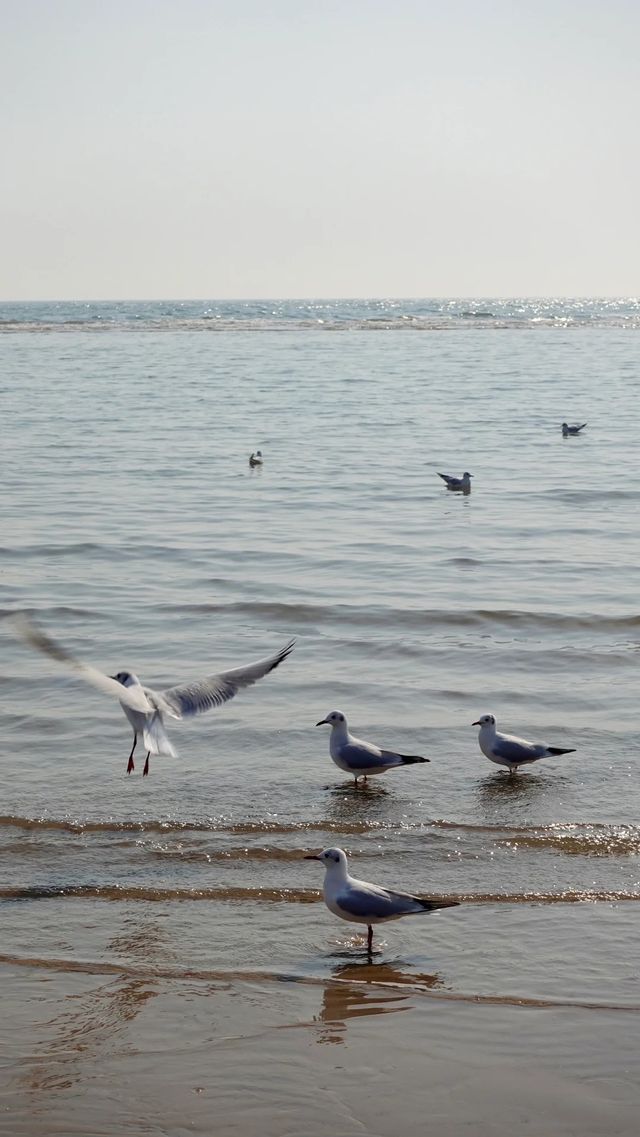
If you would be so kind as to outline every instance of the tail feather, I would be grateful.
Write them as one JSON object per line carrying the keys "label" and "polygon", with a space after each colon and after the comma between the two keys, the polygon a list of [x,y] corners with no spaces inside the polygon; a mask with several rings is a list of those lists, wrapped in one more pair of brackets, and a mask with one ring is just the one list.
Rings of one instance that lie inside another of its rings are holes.
{"label": "tail feather", "polygon": [[422,757],[423,756],[406,755],[401,754],[397,756],[400,757],[402,761],[402,764],[410,764],[430,762],[430,759]]}
{"label": "tail feather", "polygon": [[172,757],[176,757],[176,753],[165,731],[162,719],[160,714],[156,713],[144,728],[143,733],[143,739],[146,749],[152,754],[159,754]]}
{"label": "tail feather", "polygon": [[575,748],[569,748],[571,749],[552,747],[547,747],[549,754],[554,755],[560,755],[577,752]]}

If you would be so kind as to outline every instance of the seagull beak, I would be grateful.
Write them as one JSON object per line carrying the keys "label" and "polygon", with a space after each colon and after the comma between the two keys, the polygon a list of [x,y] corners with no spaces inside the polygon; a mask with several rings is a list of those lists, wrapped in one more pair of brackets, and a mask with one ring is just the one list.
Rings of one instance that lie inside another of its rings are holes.
{"label": "seagull beak", "polygon": [[318,726],[326,724],[329,725],[329,720],[325,718],[326,719],[321,720],[314,725]]}
{"label": "seagull beak", "polygon": [[478,720],[474,722],[470,725],[478,725],[478,726],[482,725],[479,720]]}
{"label": "seagull beak", "polygon": [[302,858],[304,859],[311,860],[321,860],[321,857],[318,855],[306,855]]}

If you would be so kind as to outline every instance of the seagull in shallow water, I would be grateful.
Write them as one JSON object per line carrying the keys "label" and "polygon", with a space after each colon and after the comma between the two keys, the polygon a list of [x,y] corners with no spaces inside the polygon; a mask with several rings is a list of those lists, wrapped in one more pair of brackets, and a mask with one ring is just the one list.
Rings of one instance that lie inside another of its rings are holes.
{"label": "seagull in shallow water", "polygon": [[261,451],[257,450],[250,455],[249,462],[250,466],[254,467],[263,465],[263,457]]}
{"label": "seagull in shallow water", "polygon": [[356,790],[358,786],[358,778],[379,774],[400,766],[431,761],[420,756],[408,755],[381,749],[377,746],[353,736],[349,731],[346,716],[341,712],[336,710],[329,713],[324,719],[319,721],[316,726],[327,724],[331,726],[330,743],[330,755],[335,764],[341,769],[354,776]]}
{"label": "seagull in shallow water", "polygon": [[323,893],[326,905],[333,914],[347,921],[368,925],[367,949],[371,955],[373,938],[373,925],[412,915],[427,915],[439,909],[457,906],[459,902],[448,900],[434,900],[391,890],[349,876],[346,853],[340,848],[328,848],[318,855],[309,855],[304,858],[318,860],[326,866]]}
{"label": "seagull in shallow water", "polygon": [[164,728],[164,715],[177,720],[195,716],[228,701],[242,688],[252,685],[279,665],[293,651],[294,640],[272,656],[232,670],[208,676],[200,680],[175,686],[160,692],[144,686],[133,672],[121,671],[110,677],[96,669],[79,661],[45,634],[24,613],[14,617],[14,624],[22,638],[34,648],[64,665],[97,689],[118,699],[134,731],[133,743],[127,765],[127,774],[134,770],[134,752],[140,734],[147,752],[142,776],[149,774],[149,759],[151,754],[177,756]]}
{"label": "seagull in shallow water", "polygon": [[562,433],[564,437],[570,436],[574,436],[579,434],[587,424],[586,422],[580,425],[570,425],[563,421],[562,426]]}
{"label": "seagull in shallow water", "polygon": [[478,739],[481,750],[490,761],[508,768],[510,774],[514,774],[520,765],[529,765],[545,757],[562,755],[575,752],[575,748],[561,748],[548,746],[543,743],[534,743],[518,737],[501,733],[496,730],[496,718],[491,714],[486,714],[472,724],[480,727]]}
{"label": "seagull in shallow water", "polygon": [[461,491],[465,493],[469,493],[471,488],[470,480],[473,475],[465,471],[461,478],[439,473],[438,474],[445,482],[448,490]]}

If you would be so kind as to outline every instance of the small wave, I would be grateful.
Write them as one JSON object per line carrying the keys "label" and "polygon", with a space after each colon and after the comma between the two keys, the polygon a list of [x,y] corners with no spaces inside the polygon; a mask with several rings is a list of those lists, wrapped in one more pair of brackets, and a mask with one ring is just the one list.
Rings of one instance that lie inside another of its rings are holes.
{"label": "small wave", "polygon": [[146,901],[155,902],[178,901],[221,901],[225,902],[244,901],[275,903],[317,903],[322,895],[316,890],[304,889],[236,887],[195,889],[124,885],[60,884],[56,885],[10,886],[0,887],[0,900],[13,901],[26,901],[56,899],[91,899],[109,901]]}
{"label": "small wave", "polygon": [[184,848],[180,846],[168,846],[156,844],[150,847],[145,845],[144,851],[151,856],[166,860],[174,860],[182,862],[203,862],[210,863],[214,861],[272,861],[299,862],[303,853],[302,848],[285,848],[274,846],[257,846],[227,847],[214,849]]}
{"label": "small wave", "polygon": [[[392,991],[451,1002],[543,1009],[571,1008],[639,1013],[640,1004],[621,1003],[560,999],[547,999],[516,995],[488,995],[454,991],[435,987],[432,976],[407,975],[374,965],[361,969],[362,977],[333,975],[324,977],[304,975],[299,973],[258,970],[203,969],[156,966],[150,968],[132,967],[124,963],[106,961],[69,959],[50,957],[28,957],[15,954],[1,953],[0,965],[90,975],[113,975],[123,979],[143,979],[149,981],[164,979],[175,981],[202,981],[210,984],[249,983],[295,983],[316,988],[350,989],[364,991],[370,996],[377,988],[382,993]],[[383,972],[379,979],[376,975],[378,970]]]}
{"label": "small wave", "polygon": [[560,853],[576,856],[605,857],[634,856],[640,854],[640,832],[614,829],[584,834],[579,832],[541,832],[534,834],[524,834],[500,841],[499,844],[515,849],[522,848]]}
{"label": "small wave", "polygon": [[122,820],[84,820],[42,817],[32,818],[15,815],[0,815],[0,828],[15,828],[29,830],[45,829],[75,833],[154,833],[217,832],[241,835],[282,834],[313,832],[336,832],[356,835],[391,828],[390,824],[374,821],[336,822],[329,820],[290,822],[271,820],[232,822],[213,818],[198,820],[158,819]]}
{"label": "small wave", "polygon": [[164,611],[183,614],[234,613],[254,619],[261,618],[271,621],[283,620],[290,627],[296,624],[336,620],[352,626],[385,626],[416,628],[452,627],[497,627],[562,630],[624,631],[640,628],[640,615],[611,616],[595,613],[575,615],[552,612],[511,609],[471,609],[449,610],[382,608],[373,606],[321,605],[295,603],[242,601],[229,603],[198,605],[169,605]]}
{"label": "small wave", "polygon": [[[33,901],[55,899],[87,899],[125,902],[168,902],[193,901],[312,904],[321,901],[322,895],[318,890],[274,887],[258,888],[236,886],[196,889],[106,884],[68,884],[0,887],[0,901]],[[558,892],[537,891],[506,893],[465,893],[429,894],[426,898],[444,903],[489,904],[566,904],[608,902],[640,902],[640,892],[631,890],[568,889]]]}
{"label": "small wave", "polygon": [[468,311],[444,315],[330,318],[296,318],[281,316],[258,318],[224,316],[179,318],[175,316],[139,317],[120,320],[105,318],[66,319],[57,321],[11,320],[0,320],[0,334],[34,334],[107,333],[126,334],[130,332],[204,332],[214,334],[221,332],[288,332],[292,331],[317,333],[410,331],[428,333],[477,329],[488,330],[546,330],[550,329],[573,330],[594,327],[634,329],[640,327],[640,318],[634,314],[610,314],[605,317],[553,314],[546,317],[509,315],[500,317],[490,312],[474,312]]}
{"label": "small wave", "polygon": [[75,542],[67,545],[39,544],[24,546],[0,546],[0,558],[12,558],[19,559],[40,558],[52,556],[75,555],[87,553],[91,554],[102,550],[104,546],[95,542]]}
{"label": "small wave", "polygon": [[470,824],[444,820],[433,820],[433,827],[491,834],[499,845],[515,849],[522,848],[586,856],[621,856],[638,855],[640,851],[640,829],[633,826],[583,822],[555,823],[543,826],[527,825],[502,825]]}

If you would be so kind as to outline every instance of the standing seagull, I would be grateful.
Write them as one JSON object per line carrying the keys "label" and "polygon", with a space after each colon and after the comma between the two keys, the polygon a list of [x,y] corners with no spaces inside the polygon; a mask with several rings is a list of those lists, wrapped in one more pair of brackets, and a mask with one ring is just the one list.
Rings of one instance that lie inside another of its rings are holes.
{"label": "standing seagull", "polygon": [[250,466],[252,467],[263,466],[263,459],[261,451],[257,450],[250,455],[249,462]]}
{"label": "standing seagull", "polygon": [[341,769],[354,776],[356,790],[358,786],[358,778],[362,776],[365,780],[370,775],[380,774],[399,766],[431,761],[420,756],[406,755],[382,749],[373,744],[357,738],[349,733],[346,716],[341,711],[332,711],[324,719],[319,721],[316,726],[327,724],[331,726],[330,745],[330,755],[335,764]]}
{"label": "standing seagull", "polygon": [[113,676],[107,676],[96,669],[79,661],[42,632],[23,613],[14,617],[14,624],[22,638],[39,651],[65,665],[98,690],[117,698],[134,731],[134,738],[127,766],[127,774],[135,770],[133,756],[140,733],[147,751],[143,775],[149,774],[149,759],[151,754],[176,756],[164,727],[163,715],[167,715],[176,720],[194,716],[228,701],[242,688],[252,685],[279,665],[290,653],[294,646],[294,639],[275,655],[251,664],[158,692],[142,685],[134,672],[122,671]]}
{"label": "standing seagull", "polygon": [[580,425],[569,425],[565,422],[563,422],[562,427],[562,431],[563,437],[572,436],[578,435],[587,424],[586,422]]}
{"label": "standing seagull", "polygon": [[326,905],[333,914],[347,921],[368,925],[367,951],[371,955],[373,939],[373,925],[401,918],[405,916],[429,914],[439,909],[457,906],[459,902],[448,900],[434,900],[386,889],[351,877],[348,872],[347,858],[343,850],[338,848],[328,848],[318,855],[309,855],[304,858],[322,861],[326,869],[323,887],[323,894]]}
{"label": "standing seagull", "polygon": [[496,729],[496,718],[491,714],[486,714],[472,724],[480,727],[478,740],[481,750],[490,761],[508,768],[510,775],[514,774],[520,765],[527,765],[549,756],[556,756],[575,752],[575,748],[566,748],[550,747],[543,743],[533,743],[519,737],[500,733]]}
{"label": "standing seagull", "polygon": [[445,482],[448,490],[461,491],[465,493],[469,493],[471,488],[470,480],[473,475],[465,471],[460,479],[459,478],[441,473],[437,473]]}

